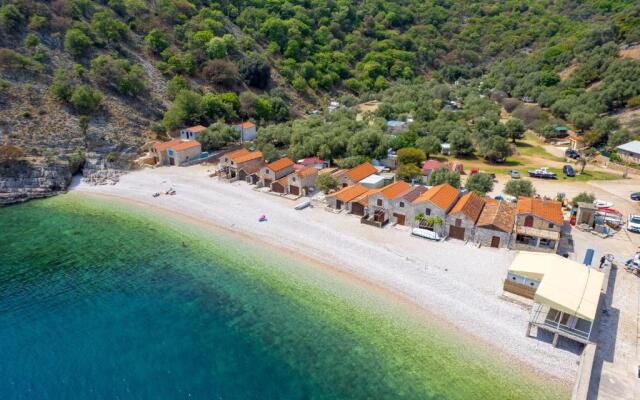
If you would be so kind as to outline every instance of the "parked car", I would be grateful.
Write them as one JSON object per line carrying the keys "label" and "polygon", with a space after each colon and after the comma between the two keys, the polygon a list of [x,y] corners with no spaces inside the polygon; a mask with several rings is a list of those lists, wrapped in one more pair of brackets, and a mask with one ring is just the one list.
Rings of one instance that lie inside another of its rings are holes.
{"label": "parked car", "polygon": [[568,158],[574,159],[576,160],[580,159],[580,155],[576,150],[572,149],[567,149],[565,152],[565,156]]}
{"label": "parked car", "polygon": [[640,233],[640,215],[632,214],[630,214],[628,218],[627,230],[631,232],[633,232]]}
{"label": "parked car", "polygon": [[563,173],[568,177],[573,177],[575,176],[575,172],[572,166],[567,164],[563,166]]}
{"label": "parked car", "polygon": [[635,192],[630,195],[631,200],[638,201],[640,201],[640,192]]}
{"label": "parked car", "polygon": [[521,177],[519,171],[515,170],[510,170],[508,173],[511,178],[514,179],[519,179]]}

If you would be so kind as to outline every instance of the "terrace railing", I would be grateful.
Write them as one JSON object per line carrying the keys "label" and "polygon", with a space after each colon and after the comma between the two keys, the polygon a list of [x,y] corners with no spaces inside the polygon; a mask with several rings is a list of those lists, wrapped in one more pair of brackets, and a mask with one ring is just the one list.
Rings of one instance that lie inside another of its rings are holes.
{"label": "terrace railing", "polygon": [[[588,330],[583,330],[576,327],[572,328],[567,325],[562,323],[563,317],[568,315],[556,310],[554,310],[547,306],[535,302],[531,310],[531,317],[530,322],[537,326],[548,329],[553,332],[558,332],[563,336],[571,338],[582,343],[587,343],[589,340],[591,331],[592,323],[589,326]],[[572,318],[568,318],[567,322],[571,321]]]}

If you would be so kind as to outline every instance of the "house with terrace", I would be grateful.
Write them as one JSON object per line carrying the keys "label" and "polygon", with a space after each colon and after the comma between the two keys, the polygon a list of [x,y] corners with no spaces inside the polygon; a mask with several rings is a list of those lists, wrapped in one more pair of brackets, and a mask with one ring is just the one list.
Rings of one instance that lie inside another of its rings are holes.
{"label": "house with terrace", "polygon": [[260,168],[264,163],[262,159],[262,153],[259,151],[250,151],[244,148],[224,154],[221,158],[219,164],[219,172],[221,176],[232,181],[239,180],[245,180],[247,175],[255,172],[256,168]]}
{"label": "house with terrace", "polygon": [[340,186],[344,187],[358,183],[364,179],[378,172],[376,168],[369,162],[366,162],[346,171],[342,171],[342,173],[336,172],[334,175],[338,181]]}
{"label": "house with terrace", "polygon": [[151,154],[156,165],[166,165],[177,166],[184,165],[192,161],[199,159],[201,154],[201,145],[198,141],[177,138],[164,142],[157,142],[152,145],[150,149]]}
{"label": "house with terrace", "polygon": [[328,206],[337,210],[341,210],[345,209],[349,212],[351,212],[352,201],[362,195],[369,190],[369,189],[362,185],[357,184],[355,185],[347,186],[333,193],[327,195],[325,198]]}
{"label": "house with terrace", "polygon": [[441,235],[444,231],[444,226],[448,212],[453,208],[460,195],[460,191],[448,183],[444,183],[430,188],[411,202],[410,215],[411,220],[416,222],[420,228],[436,231]]}
{"label": "house with terrace", "polygon": [[403,181],[397,181],[378,190],[368,196],[368,205],[367,212],[361,221],[375,226],[382,227],[389,222],[403,225],[406,223],[407,213],[410,208],[408,203],[401,198],[412,189],[411,185]]}
{"label": "house with terrace", "polygon": [[449,237],[461,240],[468,241],[473,239],[475,232],[475,227],[485,203],[482,197],[473,192],[469,192],[460,197],[454,206],[449,212],[445,220],[445,232],[448,232]]}
{"label": "house with terrace", "polygon": [[305,196],[315,187],[315,183],[318,176],[318,170],[313,166],[308,166],[295,171],[293,174],[289,175],[288,183],[288,187],[287,192],[293,195]]}
{"label": "house with terrace", "polygon": [[560,336],[581,343],[590,343],[595,319],[598,312],[605,274],[595,269],[555,254],[522,251],[517,253],[508,269],[507,278],[504,282],[504,290],[533,300],[528,323],[527,337],[533,328],[545,330],[553,334],[553,345],[556,346]]}
{"label": "house with terrace", "polygon": [[564,220],[561,203],[557,201],[536,198],[524,197],[520,197],[517,202],[517,210],[515,226],[515,236],[512,242],[512,249],[546,252],[553,253],[557,252]]}
{"label": "house with terrace", "polygon": [[[285,157],[276,161],[272,162],[261,168],[260,173],[260,180],[261,186],[267,187],[271,188],[271,184],[280,179],[294,172],[294,162],[288,158]],[[284,182],[280,182],[281,186]],[[284,186],[288,186],[285,183]]]}
{"label": "house with terrace", "polygon": [[513,231],[516,217],[516,205],[506,201],[500,201],[489,198],[484,198],[485,204],[481,212],[475,228],[475,242],[484,246],[497,248],[508,247],[511,241]]}

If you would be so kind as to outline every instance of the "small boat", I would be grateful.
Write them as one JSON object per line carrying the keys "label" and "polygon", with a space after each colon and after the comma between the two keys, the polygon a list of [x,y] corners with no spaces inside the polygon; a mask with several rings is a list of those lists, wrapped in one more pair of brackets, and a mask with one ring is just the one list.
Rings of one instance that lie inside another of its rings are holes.
{"label": "small boat", "polygon": [[547,167],[543,167],[533,170],[529,170],[527,171],[530,177],[533,177],[545,179],[554,179],[556,178],[556,174],[550,171],[549,171]]}
{"label": "small boat", "polygon": [[419,228],[414,228],[412,231],[412,235],[427,239],[439,241],[442,238],[435,232],[427,229]]}
{"label": "small boat", "polygon": [[600,209],[603,208],[610,208],[614,205],[612,204],[614,203],[596,199],[593,203],[596,207]]}
{"label": "small boat", "polygon": [[310,201],[307,200],[307,201],[302,202],[298,204],[294,207],[296,211],[297,210],[302,210],[310,206]]}

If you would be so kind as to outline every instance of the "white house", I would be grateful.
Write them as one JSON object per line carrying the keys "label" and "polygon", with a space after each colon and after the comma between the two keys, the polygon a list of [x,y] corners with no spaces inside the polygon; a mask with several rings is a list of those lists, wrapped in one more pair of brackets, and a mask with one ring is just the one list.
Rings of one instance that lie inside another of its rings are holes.
{"label": "white house", "polygon": [[257,136],[256,125],[250,121],[246,121],[238,124],[234,124],[232,127],[240,133],[240,141],[243,142],[248,141],[255,140]]}
{"label": "white house", "polygon": [[196,126],[185,128],[181,130],[180,131],[180,138],[184,140],[195,140],[198,133],[202,132],[203,131],[207,128],[201,125],[196,125]]}

